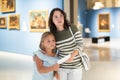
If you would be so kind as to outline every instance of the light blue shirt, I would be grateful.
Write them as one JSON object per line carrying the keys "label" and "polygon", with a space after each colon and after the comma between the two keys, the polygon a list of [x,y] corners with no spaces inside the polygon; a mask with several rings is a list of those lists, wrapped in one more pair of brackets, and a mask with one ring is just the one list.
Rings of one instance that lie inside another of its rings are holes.
{"label": "light blue shirt", "polygon": [[[56,57],[49,56],[45,54],[44,54],[39,50],[34,53],[39,57],[37,58],[39,58],[43,61],[43,65],[47,67],[54,65],[56,62],[57,64],[58,58]],[[34,69],[33,76],[32,80],[53,80],[54,76],[53,71],[46,73],[40,73],[37,71],[36,62],[34,65]]]}

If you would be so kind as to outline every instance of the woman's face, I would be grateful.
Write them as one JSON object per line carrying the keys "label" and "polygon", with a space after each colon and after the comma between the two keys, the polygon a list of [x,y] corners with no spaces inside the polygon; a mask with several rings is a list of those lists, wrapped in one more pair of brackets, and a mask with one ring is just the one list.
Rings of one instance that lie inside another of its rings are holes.
{"label": "woman's face", "polygon": [[63,29],[64,21],[64,15],[59,11],[55,11],[53,15],[53,22],[56,26],[58,28],[62,27]]}

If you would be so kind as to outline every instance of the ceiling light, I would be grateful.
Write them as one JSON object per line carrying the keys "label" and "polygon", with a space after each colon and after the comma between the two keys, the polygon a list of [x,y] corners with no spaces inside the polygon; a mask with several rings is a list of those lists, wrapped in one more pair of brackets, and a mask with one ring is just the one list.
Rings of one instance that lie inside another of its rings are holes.
{"label": "ceiling light", "polygon": [[93,7],[94,11],[96,9],[100,9],[104,7],[105,6],[101,3],[103,2],[95,2],[95,5]]}

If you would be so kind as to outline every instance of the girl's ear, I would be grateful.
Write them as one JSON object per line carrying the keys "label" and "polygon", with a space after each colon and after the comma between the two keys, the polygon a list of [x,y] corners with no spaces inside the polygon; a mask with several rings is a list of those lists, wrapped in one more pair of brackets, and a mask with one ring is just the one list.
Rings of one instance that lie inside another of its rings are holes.
{"label": "girl's ear", "polygon": [[45,49],[43,43],[44,42],[41,42],[40,47],[43,51]]}

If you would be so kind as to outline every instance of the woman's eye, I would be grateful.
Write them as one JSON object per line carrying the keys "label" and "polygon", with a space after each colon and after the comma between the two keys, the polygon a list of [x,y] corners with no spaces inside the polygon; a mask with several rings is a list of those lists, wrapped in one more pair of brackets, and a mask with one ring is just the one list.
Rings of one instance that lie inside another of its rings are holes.
{"label": "woman's eye", "polygon": [[61,17],[63,17],[62,13],[60,16]]}
{"label": "woman's eye", "polygon": [[58,18],[56,15],[55,18]]}

